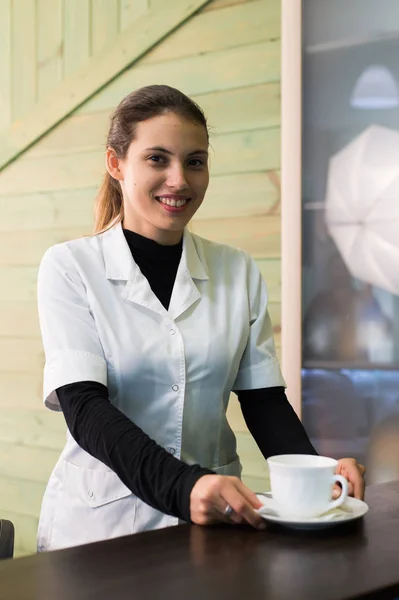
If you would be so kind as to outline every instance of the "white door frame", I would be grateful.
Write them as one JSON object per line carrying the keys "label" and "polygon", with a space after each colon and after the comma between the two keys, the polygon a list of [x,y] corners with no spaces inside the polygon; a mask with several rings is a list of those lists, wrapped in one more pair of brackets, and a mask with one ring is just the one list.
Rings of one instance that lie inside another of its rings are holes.
{"label": "white door frame", "polygon": [[281,0],[282,45],[281,56],[281,225],[281,254],[282,258],[281,275],[281,319],[282,369],[287,385],[287,395],[297,414],[301,415],[301,300],[302,255],[301,224],[302,220],[301,177],[302,79],[302,19],[301,0]]}

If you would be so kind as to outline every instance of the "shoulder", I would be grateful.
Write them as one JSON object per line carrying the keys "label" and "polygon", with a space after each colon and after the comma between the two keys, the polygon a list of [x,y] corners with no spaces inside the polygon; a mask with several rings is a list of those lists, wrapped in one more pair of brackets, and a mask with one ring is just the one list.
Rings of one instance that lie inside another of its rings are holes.
{"label": "shoulder", "polygon": [[40,265],[40,271],[45,271],[49,269],[71,273],[75,272],[80,270],[80,264],[82,267],[86,263],[93,263],[96,259],[101,258],[101,238],[102,234],[98,235],[90,235],[67,241],[56,244],[48,248],[43,255]]}
{"label": "shoulder", "polygon": [[94,254],[100,250],[102,245],[102,238],[106,234],[103,233],[99,234],[94,234],[55,244],[47,249],[42,259],[65,260],[74,256]]}
{"label": "shoulder", "polygon": [[257,264],[251,255],[243,249],[231,246],[227,244],[212,241],[193,234],[191,234],[195,246],[202,261],[206,266],[208,271],[218,277],[222,275],[229,279],[233,278],[236,283],[244,282],[248,285],[253,279],[258,280],[260,273]]}
{"label": "shoulder", "polygon": [[236,264],[243,263],[248,263],[253,260],[247,252],[239,248],[231,246],[227,244],[212,241],[201,237],[195,234],[191,233],[191,236],[198,252],[198,253],[202,255],[207,259],[221,263],[232,263]]}

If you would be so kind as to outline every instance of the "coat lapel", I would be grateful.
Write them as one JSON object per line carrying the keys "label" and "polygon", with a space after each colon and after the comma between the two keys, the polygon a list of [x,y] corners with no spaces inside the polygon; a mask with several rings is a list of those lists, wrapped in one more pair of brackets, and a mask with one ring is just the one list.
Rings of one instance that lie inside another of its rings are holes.
{"label": "coat lapel", "polygon": [[175,320],[179,317],[199,299],[201,295],[195,281],[207,280],[208,276],[205,266],[205,261],[201,259],[197,250],[194,240],[189,231],[186,228],[184,232],[182,257],[179,265],[168,311],[170,316]]}
{"label": "coat lapel", "polygon": [[184,232],[182,256],[179,265],[168,311],[163,306],[153,292],[147,280],[142,274],[132,255],[122,230],[122,226],[120,223],[102,234],[103,252],[107,279],[115,281],[125,281],[126,284],[122,293],[123,297],[129,300],[163,316],[168,314],[174,321],[196,302],[201,296],[195,281],[206,280],[208,279],[204,257],[201,258],[193,238],[187,228]]}

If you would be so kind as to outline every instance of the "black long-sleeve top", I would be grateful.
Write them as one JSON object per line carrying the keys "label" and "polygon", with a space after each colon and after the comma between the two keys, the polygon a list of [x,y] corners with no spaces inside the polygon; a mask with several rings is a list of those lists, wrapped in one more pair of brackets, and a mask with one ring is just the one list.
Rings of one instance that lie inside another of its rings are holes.
{"label": "black long-sleeve top", "polygon": [[[213,474],[212,470],[196,465],[188,465],[170,454],[153,440],[118,409],[110,403],[107,387],[97,382],[84,381],[66,385],[57,389],[58,398],[70,433],[82,448],[112,469],[129,489],[142,500],[162,512],[190,522],[190,497],[191,491],[198,479],[206,474]],[[265,458],[274,454],[295,453],[317,454],[302,425],[288,401],[283,386],[238,392],[238,397],[246,424]],[[128,230],[123,230],[135,261],[148,281],[154,293],[167,310],[169,304],[182,250],[182,242],[172,246],[163,246]]]}

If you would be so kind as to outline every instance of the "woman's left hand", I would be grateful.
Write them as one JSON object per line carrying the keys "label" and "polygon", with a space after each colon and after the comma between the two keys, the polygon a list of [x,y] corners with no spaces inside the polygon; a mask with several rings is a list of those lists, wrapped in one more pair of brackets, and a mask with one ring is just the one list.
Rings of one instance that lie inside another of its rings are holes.
{"label": "woman's left hand", "polygon": [[[344,476],[349,482],[348,489],[348,495],[363,500],[364,496],[365,483],[364,479],[365,467],[352,458],[345,458],[338,460],[338,464],[336,473]],[[337,485],[333,492],[333,497],[338,497],[340,492],[340,491]]]}

